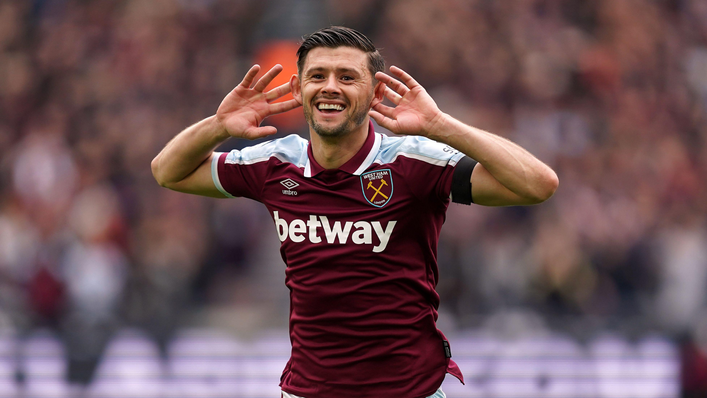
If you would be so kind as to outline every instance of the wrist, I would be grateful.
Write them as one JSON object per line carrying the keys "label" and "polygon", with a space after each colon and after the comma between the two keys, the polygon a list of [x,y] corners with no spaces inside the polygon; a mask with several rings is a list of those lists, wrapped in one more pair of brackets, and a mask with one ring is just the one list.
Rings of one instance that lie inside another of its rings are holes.
{"label": "wrist", "polygon": [[230,135],[225,127],[216,115],[213,115],[204,120],[208,126],[209,131],[211,131],[213,138],[219,142],[222,142],[230,138]]}
{"label": "wrist", "polygon": [[451,117],[447,114],[441,111],[431,120],[431,121],[425,131],[425,136],[436,141],[446,143],[450,129]]}

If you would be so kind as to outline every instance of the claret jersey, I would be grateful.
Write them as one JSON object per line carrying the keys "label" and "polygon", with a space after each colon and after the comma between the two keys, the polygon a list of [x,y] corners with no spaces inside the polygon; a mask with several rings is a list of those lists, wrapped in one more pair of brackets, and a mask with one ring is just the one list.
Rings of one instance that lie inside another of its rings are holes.
{"label": "claret jersey", "polygon": [[213,157],[212,176],[217,188],[227,197],[247,197],[263,203],[271,213],[281,244],[281,255],[286,265],[286,285],[290,291],[289,327],[292,352],[281,379],[281,390],[307,398],[424,397],[435,393],[447,372],[462,380],[461,372],[452,360],[448,342],[436,326],[439,297],[435,290],[438,279],[437,242],[450,199],[453,171],[464,155],[450,147],[422,137],[390,137],[374,132],[371,124],[366,142],[357,154],[338,169],[326,170],[316,163],[307,140],[294,135]]}

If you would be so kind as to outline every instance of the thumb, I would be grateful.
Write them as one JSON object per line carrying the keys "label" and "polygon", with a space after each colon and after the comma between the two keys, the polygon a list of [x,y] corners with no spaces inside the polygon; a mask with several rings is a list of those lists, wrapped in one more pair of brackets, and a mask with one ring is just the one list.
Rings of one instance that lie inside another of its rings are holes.
{"label": "thumb", "polygon": [[263,126],[261,127],[257,127],[251,128],[245,131],[245,138],[250,139],[256,139],[272,135],[277,133],[277,129],[273,126]]}
{"label": "thumb", "polygon": [[394,132],[395,122],[391,119],[384,116],[380,113],[374,110],[370,110],[369,115],[378,125],[387,129]]}

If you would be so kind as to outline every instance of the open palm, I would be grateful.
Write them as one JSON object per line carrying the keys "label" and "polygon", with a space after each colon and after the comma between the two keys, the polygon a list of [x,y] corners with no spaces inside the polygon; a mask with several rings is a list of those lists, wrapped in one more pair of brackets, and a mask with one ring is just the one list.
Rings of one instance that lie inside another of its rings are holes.
{"label": "open palm", "polygon": [[267,86],[283,69],[281,65],[276,65],[266,73],[251,87],[252,83],[260,69],[260,65],[254,65],[247,73],[242,82],[231,91],[222,101],[216,113],[216,117],[219,122],[230,135],[238,138],[255,139],[274,134],[278,131],[272,126],[259,126],[265,118],[272,115],[285,112],[301,105],[294,99],[276,103],[274,101],[289,93],[290,89],[289,82],[266,92],[264,91]]}
{"label": "open palm", "polygon": [[427,136],[431,133],[442,114],[434,101],[424,88],[402,69],[393,66],[389,69],[400,81],[382,72],[376,73],[376,79],[386,84],[385,96],[394,103],[394,107],[387,106],[380,103],[374,106],[369,114],[379,125],[397,134],[408,135],[420,135]]}

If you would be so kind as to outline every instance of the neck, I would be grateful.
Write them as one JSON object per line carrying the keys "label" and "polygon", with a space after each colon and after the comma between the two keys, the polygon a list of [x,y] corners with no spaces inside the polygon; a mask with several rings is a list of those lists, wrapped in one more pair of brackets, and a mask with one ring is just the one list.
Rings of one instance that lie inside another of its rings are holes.
{"label": "neck", "polygon": [[310,127],[310,132],[312,151],[315,159],[317,163],[326,169],[337,169],[349,160],[361,149],[365,142],[368,134],[369,124],[367,117],[366,121],[360,126],[353,130],[336,137],[322,137]]}

